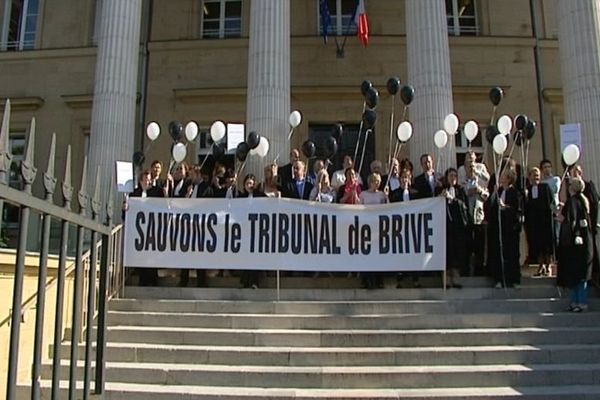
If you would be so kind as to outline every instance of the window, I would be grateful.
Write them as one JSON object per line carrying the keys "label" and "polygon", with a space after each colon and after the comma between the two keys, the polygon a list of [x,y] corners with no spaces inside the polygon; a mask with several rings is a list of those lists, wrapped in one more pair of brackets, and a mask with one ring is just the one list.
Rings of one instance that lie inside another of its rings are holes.
{"label": "window", "polygon": [[464,163],[466,153],[470,150],[475,152],[477,156],[478,161],[483,162],[482,157],[484,152],[483,141],[483,135],[485,135],[485,127],[480,125],[479,133],[471,143],[470,147],[467,139],[461,130],[454,136],[455,140],[456,152],[456,165],[461,167]]}
{"label": "window", "polygon": [[5,0],[5,11],[2,35],[2,50],[9,50],[9,51],[33,49],[35,45],[35,40],[37,24],[39,0]]}
{"label": "window", "polygon": [[203,0],[201,9],[202,17],[202,25],[201,30],[202,38],[209,38],[218,39],[236,37],[241,37],[241,0]]}
{"label": "window", "polygon": [[[357,3],[356,0],[326,0],[331,19],[331,23],[328,29],[327,34],[331,36],[336,36],[352,35],[356,34],[357,27],[353,20],[353,18]],[[320,12],[320,2],[317,0],[317,9],[319,13],[318,18],[319,23],[318,30],[318,34],[321,35],[321,24],[322,22]]]}
{"label": "window", "polygon": [[[348,155],[354,157],[358,135],[359,124],[345,124],[342,136],[338,141],[338,151],[330,160],[331,164],[328,169],[329,173],[341,169],[344,156]],[[326,152],[326,140],[333,135],[336,124],[311,124],[309,127],[309,139],[315,143],[316,151],[315,157],[323,159]],[[374,132],[370,132],[367,139],[363,164],[360,173],[363,182],[366,182],[369,172],[370,164],[375,158],[375,136]],[[365,142],[365,134],[364,129],[360,136],[360,144],[357,158],[355,161],[355,168],[357,169],[360,162],[363,146]],[[315,159],[311,159],[309,163],[309,170],[312,170],[312,164]]]}
{"label": "window", "polygon": [[446,11],[449,34],[455,36],[473,36],[478,34],[478,29],[475,6],[475,0],[446,0]]}

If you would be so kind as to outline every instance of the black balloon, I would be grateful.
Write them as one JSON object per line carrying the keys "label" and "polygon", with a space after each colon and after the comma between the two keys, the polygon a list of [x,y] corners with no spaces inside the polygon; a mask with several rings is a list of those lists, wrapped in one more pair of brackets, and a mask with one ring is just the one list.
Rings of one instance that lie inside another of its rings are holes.
{"label": "black balloon", "polygon": [[371,87],[367,92],[365,96],[365,100],[368,107],[372,109],[375,109],[378,104],[379,98],[379,93],[377,89],[373,87]]}
{"label": "black balloon", "polygon": [[400,79],[397,77],[392,77],[388,79],[387,84],[386,86],[388,91],[391,95],[395,95],[398,93],[400,86]]}
{"label": "black balloon", "polygon": [[260,136],[257,132],[253,131],[251,131],[248,135],[246,142],[248,145],[250,149],[255,149],[259,144],[260,140]]}
{"label": "black balloon", "polygon": [[364,97],[370,88],[372,88],[372,83],[368,80],[364,80],[361,84],[361,92]]}
{"label": "black balloon", "polygon": [[408,85],[404,85],[401,89],[400,93],[401,99],[404,104],[408,106],[413,100],[414,98],[414,89],[412,86]]}
{"label": "black balloon", "polygon": [[528,122],[528,118],[526,115],[520,114],[515,117],[515,126],[517,130],[522,130],[526,127]]}
{"label": "black balloon", "polygon": [[535,121],[531,120],[528,120],[527,124],[524,130],[525,136],[528,140],[532,139],[536,131],[536,125]]}
{"label": "black balloon", "polygon": [[371,129],[374,125],[376,120],[376,112],[373,110],[368,109],[366,110],[365,110],[362,116],[362,119],[363,123],[367,129]]}
{"label": "black balloon", "polygon": [[491,125],[487,127],[485,134],[486,139],[488,142],[488,143],[492,144],[495,137],[500,134],[499,130],[493,125]]}
{"label": "black balloon", "polygon": [[341,138],[343,134],[343,128],[344,130],[343,124],[339,123],[335,125],[333,129],[332,135],[335,139],[339,141]]}
{"label": "black balloon", "polygon": [[217,160],[224,156],[225,152],[225,144],[223,143],[217,143],[213,146],[212,151],[212,153],[213,157]]}
{"label": "black balloon", "polygon": [[177,121],[172,121],[169,123],[168,130],[170,135],[175,142],[180,141],[183,137],[183,127],[181,123]]}
{"label": "black balloon", "polygon": [[302,151],[304,155],[308,158],[313,158],[316,152],[316,148],[315,143],[310,140],[306,140],[302,145]]}
{"label": "black balloon", "polygon": [[330,136],[332,137],[328,137],[325,143],[325,158],[329,159],[333,157],[337,152],[338,150],[338,146],[337,141],[334,137]]}
{"label": "black balloon", "polygon": [[494,106],[497,106],[501,101],[503,97],[504,93],[502,88],[498,87],[494,87],[489,91],[489,96],[490,100]]}
{"label": "black balloon", "polygon": [[140,151],[135,151],[137,152],[134,152],[132,160],[134,165],[138,167],[142,165],[144,163],[145,159],[144,153]]}
{"label": "black balloon", "polygon": [[246,160],[248,153],[250,149],[247,143],[246,142],[243,142],[239,143],[236,149],[236,159],[240,161],[240,162],[244,162]]}

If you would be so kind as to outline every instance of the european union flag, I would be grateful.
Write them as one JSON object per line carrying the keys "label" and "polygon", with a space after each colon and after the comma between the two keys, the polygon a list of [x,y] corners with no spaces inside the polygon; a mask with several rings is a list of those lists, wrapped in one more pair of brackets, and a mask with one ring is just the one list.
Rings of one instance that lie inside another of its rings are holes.
{"label": "european union flag", "polygon": [[322,35],[325,43],[327,43],[328,37],[328,31],[331,24],[331,17],[328,5],[327,0],[320,0],[320,7],[321,25]]}

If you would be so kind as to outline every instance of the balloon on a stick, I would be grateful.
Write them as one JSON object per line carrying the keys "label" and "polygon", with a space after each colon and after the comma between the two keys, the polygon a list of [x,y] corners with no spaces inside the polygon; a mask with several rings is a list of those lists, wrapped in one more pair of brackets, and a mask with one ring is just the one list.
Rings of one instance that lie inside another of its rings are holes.
{"label": "balloon on a stick", "polygon": [[580,150],[578,146],[574,144],[569,144],[564,148],[562,153],[563,159],[568,166],[571,166],[575,164],[579,160],[580,156]]}
{"label": "balloon on a stick", "polygon": [[443,130],[438,130],[434,135],[434,142],[436,146],[440,149],[441,149],[446,146],[446,145],[448,141],[448,137],[447,133]]}
{"label": "balloon on a stick", "polygon": [[225,136],[226,132],[226,128],[225,124],[221,121],[214,121],[210,128],[210,134],[212,139],[215,143],[220,141]]}
{"label": "balloon on a stick", "polygon": [[501,155],[506,151],[508,145],[508,141],[505,135],[497,135],[493,140],[493,148],[496,154]]}
{"label": "balloon on a stick", "polygon": [[400,123],[397,129],[397,137],[400,142],[407,142],[411,137],[413,132],[413,128],[410,122],[408,121],[402,121],[404,122]]}
{"label": "balloon on a stick", "polygon": [[302,114],[297,110],[292,111],[292,112],[289,117],[289,123],[292,128],[296,128],[297,127],[301,124],[302,120]]}
{"label": "balloon on a stick", "polygon": [[159,136],[160,134],[160,128],[159,124],[153,121],[147,125],[146,132],[147,137],[152,141],[156,140]]}
{"label": "balloon on a stick", "polygon": [[459,120],[457,116],[453,113],[446,115],[443,124],[445,132],[449,135],[454,135],[458,131],[459,125]]}
{"label": "balloon on a stick", "polygon": [[502,115],[498,120],[497,125],[498,130],[501,134],[505,135],[509,134],[512,128],[512,119],[510,116],[506,115]]}
{"label": "balloon on a stick", "polygon": [[479,127],[476,121],[470,120],[465,124],[464,129],[464,133],[467,140],[472,141],[476,138],[479,131]]}
{"label": "balloon on a stick", "polygon": [[195,140],[197,136],[198,132],[198,126],[195,121],[191,121],[186,124],[185,131],[185,135],[187,140],[191,142]]}
{"label": "balloon on a stick", "polygon": [[178,163],[184,160],[187,154],[186,147],[183,143],[178,142],[173,145],[172,150],[172,156],[174,160]]}

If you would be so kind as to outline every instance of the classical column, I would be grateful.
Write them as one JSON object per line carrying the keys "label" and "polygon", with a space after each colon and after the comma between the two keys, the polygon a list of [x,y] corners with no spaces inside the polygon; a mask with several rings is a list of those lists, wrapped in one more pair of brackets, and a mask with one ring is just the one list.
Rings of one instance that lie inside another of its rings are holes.
{"label": "classical column", "polygon": [[562,85],[566,123],[580,123],[582,130],[582,145],[580,161],[584,170],[584,176],[598,184],[600,180],[600,143],[598,139],[598,132],[600,125],[600,0],[563,0],[555,2],[556,14],[559,27],[559,48],[561,65]]}
{"label": "classical column", "polygon": [[[103,0],[100,21],[93,101],[89,151],[90,176],[87,182],[94,182],[97,168],[102,172],[101,183],[101,193],[107,194],[113,181],[112,175],[115,168],[115,160],[131,160],[133,151],[135,128],[139,44],[142,7],[142,0]],[[114,216],[120,220],[120,203]]]}
{"label": "classical column", "polygon": [[245,171],[254,173],[259,177],[263,175],[263,166],[267,163],[272,161],[279,155],[278,164],[287,163],[290,148],[287,138],[289,130],[288,119],[290,112],[290,5],[289,0],[251,0],[249,43],[246,132],[255,131],[269,140],[270,146],[267,156],[263,159],[255,155],[248,155]]}
{"label": "classical column", "polygon": [[410,141],[410,151],[411,157],[417,169],[415,173],[420,173],[418,161],[421,154],[428,153],[433,155],[436,166],[436,170],[443,173],[447,167],[455,164],[455,146],[450,137],[445,148],[439,151],[434,143],[433,136],[436,131],[442,129],[444,117],[453,111],[452,86],[445,0],[406,0],[406,33],[407,39],[408,83],[414,86],[415,90],[414,100],[410,107],[410,118],[414,128],[414,133]]}

